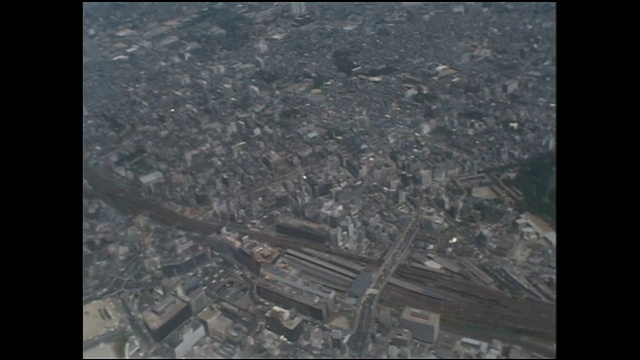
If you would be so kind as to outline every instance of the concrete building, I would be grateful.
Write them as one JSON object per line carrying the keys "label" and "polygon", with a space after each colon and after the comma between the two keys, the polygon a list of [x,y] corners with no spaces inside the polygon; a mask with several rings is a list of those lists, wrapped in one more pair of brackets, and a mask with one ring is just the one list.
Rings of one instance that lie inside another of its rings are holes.
{"label": "concrete building", "polygon": [[311,345],[313,348],[320,349],[323,347],[323,333],[321,329],[317,327],[310,331],[310,339]]}
{"label": "concrete building", "polygon": [[210,249],[201,245],[192,245],[192,246],[178,255],[165,258],[161,264],[163,275],[166,277],[171,277],[185,274],[209,262],[211,258],[210,253]]}
{"label": "concrete building", "polygon": [[278,335],[284,336],[288,341],[295,342],[302,336],[304,329],[302,316],[294,315],[289,311],[278,307],[273,307],[267,314],[266,328]]}
{"label": "concrete building", "polygon": [[343,347],[343,338],[342,331],[338,329],[333,329],[331,332],[331,337],[332,347],[335,349],[341,350]]}
{"label": "concrete building", "polygon": [[447,174],[445,169],[443,168],[437,168],[434,173],[434,180],[437,182],[443,182],[446,178]]}
{"label": "concrete building", "polygon": [[513,80],[508,80],[503,86],[503,93],[511,94],[513,92],[518,89],[518,84],[519,84],[518,80],[512,79]]}
{"label": "concrete building", "polygon": [[247,247],[243,247],[234,252],[234,258],[241,264],[246,267],[249,271],[258,276],[260,273],[261,263],[256,260],[251,250],[246,248]]}
{"label": "concrete building", "polygon": [[155,171],[151,173],[140,177],[139,178],[140,182],[147,191],[154,192],[154,185],[155,185],[164,181],[164,177],[163,174],[158,171]]}
{"label": "concrete building", "polygon": [[181,254],[182,253],[193,245],[193,241],[189,240],[185,237],[181,237],[175,241],[175,250],[177,254]]}
{"label": "concrete building", "polygon": [[341,247],[343,242],[341,229],[332,229],[330,232],[330,242],[331,246],[336,247]]}
{"label": "concrete building", "polygon": [[226,316],[233,320],[235,325],[242,325],[247,331],[252,332],[256,330],[257,326],[257,320],[256,315],[238,306],[226,301],[222,301],[219,305],[221,312]]}
{"label": "concrete building", "polygon": [[229,318],[223,315],[219,309],[209,307],[198,316],[198,317],[205,326],[209,336],[218,340],[222,341],[226,341],[226,333],[228,329],[233,325],[233,321]]}
{"label": "concrete building", "polygon": [[176,359],[177,358],[181,358],[185,356],[193,347],[197,342],[205,336],[205,329],[203,325],[196,323],[192,323],[183,329],[181,336],[182,340],[174,349]]}
{"label": "concrete building", "polygon": [[305,284],[301,278],[297,281],[272,273],[268,273],[263,281],[260,281],[257,285],[257,294],[264,299],[272,302],[286,309],[290,309],[295,308],[299,313],[320,321],[325,321],[329,316],[332,308],[335,303],[335,291],[331,291],[325,290],[314,284]]}
{"label": "concrete building", "polygon": [[420,184],[423,189],[432,183],[433,177],[433,173],[429,170],[421,170],[420,173]]}
{"label": "concrete building", "polygon": [[411,331],[410,331],[406,329],[402,329],[397,331],[394,337],[391,342],[392,345],[401,348],[409,347],[413,338]]}
{"label": "concrete building", "polygon": [[207,306],[209,301],[204,291],[204,287],[200,285],[196,286],[189,286],[189,284],[185,284],[182,286],[178,287],[178,296],[183,300],[189,303],[194,314],[197,314]]}
{"label": "concrete building", "polygon": [[409,330],[410,330],[414,338],[423,341],[431,343],[435,343],[439,332],[439,325],[440,315],[438,314],[422,310],[406,307],[404,310],[400,319],[400,326]]}
{"label": "concrete building", "polygon": [[191,308],[188,303],[178,298],[171,296],[160,302],[143,313],[143,319],[147,329],[155,341],[159,342],[172,332],[188,319],[192,314]]}
{"label": "concrete building", "polygon": [[246,327],[239,323],[235,323],[227,329],[226,334],[226,341],[231,344],[235,346],[242,346],[244,343],[248,335],[248,331]]}
{"label": "concrete building", "polygon": [[276,224],[276,231],[279,233],[292,236],[319,243],[327,243],[329,240],[329,229],[327,225],[311,223],[310,222],[297,219],[294,221],[283,221]]}
{"label": "concrete building", "polygon": [[384,330],[387,331],[391,328],[392,324],[392,322],[391,309],[387,307],[379,307],[379,322],[381,323]]}

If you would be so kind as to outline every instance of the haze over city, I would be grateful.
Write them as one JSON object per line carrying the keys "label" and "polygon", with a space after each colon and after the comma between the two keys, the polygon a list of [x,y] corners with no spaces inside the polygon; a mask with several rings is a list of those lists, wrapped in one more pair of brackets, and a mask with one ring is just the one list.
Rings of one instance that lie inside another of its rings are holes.
{"label": "haze over city", "polygon": [[83,353],[85,358],[487,358],[554,358],[556,354],[556,3],[286,3],[138,3],[83,3]]}

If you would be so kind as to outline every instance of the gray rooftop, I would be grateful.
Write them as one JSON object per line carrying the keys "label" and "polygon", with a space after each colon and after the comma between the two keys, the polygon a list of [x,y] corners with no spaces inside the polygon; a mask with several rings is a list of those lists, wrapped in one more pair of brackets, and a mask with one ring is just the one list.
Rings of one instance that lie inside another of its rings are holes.
{"label": "gray rooftop", "polygon": [[372,274],[366,271],[362,271],[354,281],[348,291],[352,295],[358,298],[362,296],[368,287],[371,283],[372,279]]}

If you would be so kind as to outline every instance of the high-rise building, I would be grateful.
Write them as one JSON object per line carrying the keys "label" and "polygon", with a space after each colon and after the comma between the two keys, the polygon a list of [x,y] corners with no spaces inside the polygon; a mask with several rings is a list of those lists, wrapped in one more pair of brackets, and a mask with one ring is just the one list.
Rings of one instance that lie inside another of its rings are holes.
{"label": "high-rise building", "polygon": [[199,245],[191,245],[188,249],[181,252],[177,257],[174,255],[164,260],[161,265],[163,274],[166,277],[171,277],[181,275],[192,271],[198,267],[203,265],[209,262],[211,258],[209,248]]}
{"label": "high-rise building", "polygon": [[226,333],[227,329],[233,325],[233,320],[223,315],[218,309],[212,308],[208,308],[201,313],[198,317],[206,326],[209,336],[218,340],[222,341],[226,341]]}
{"label": "high-rise building", "polygon": [[172,296],[171,296],[146,311],[143,315],[144,322],[150,334],[155,341],[159,342],[186,321],[192,314],[191,308],[187,302]]}
{"label": "high-rise building", "polygon": [[431,171],[429,170],[421,170],[420,173],[420,184],[423,188],[431,184],[433,176]]}
{"label": "high-rise building", "polygon": [[323,346],[323,341],[324,335],[321,329],[317,327],[310,331],[310,342],[312,347],[317,349],[321,349]]}
{"label": "high-rise building", "polygon": [[331,246],[336,247],[340,247],[342,243],[342,234],[341,229],[337,228],[339,229],[332,229],[330,232],[330,242]]}
{"label": "high-rise building", "polygon": [[204,286],[196,286],[198,287],[186,288],[182,288],[181,291],[183,300],[187,301],[190,305],[193,313],[196,314],[206,307],[208,303],[208,299],[204,291]]}
{"label": "high-rise building", "polygon": [[335,329],[334,328],[331,332],[331,336],[332,346],[335,349],[339,349],[340,351],[343,347],[343,343],[342,334],[341,330]]}
{"label": "high-rise building", "polygon": [[261,264],[256,260],[251,252],[243,247],[234,252],[234,256],[237,261],[244,266],[251,272],[256,275],[260,275]]}
{"label": "high-rise building", "polygon": [[390,308],[386,307],[382,307],[380,308],[379,309],[379,320],[382,325],[382,327],[386,330],[390,329],[392,325],[392,320]]}
{"label": "high-rise building", "polygon": [[400,326],[410,330],[414,338],[426,342],[433,343],[436,341],[439,331],[439,325],[440,315],[438,314],[422,310],[406,307],[404,310],[400,319]]}
{"label": "high-rise building", "polygon": [[226,316],[233,320],[234,324],[241,325],[249,332],[251,333],[256,330],[257,326],[257,318],[254,314],[250,312],[245,309],[235,305],[229,302],[223,301],[219,305],[221,312]]}
{"label": "high-rise building", "polygon": [[293,343],[300,338],[304,331],[303,318],[298,315],[292,316],[291,312],[287,310],[277,307],[275,307],[267,313],[266,328],[270,331],[274,332],[275,334],[283,336]]}
{"label": "high-rise building", "polygon": [[205,336],[205,330],[202,324],[196,322],[189,325],[184,328],[180,335],[182,340],[174,347],[175,357],[177,358],[181,358],[187,354],[193,347],[197,342]]}

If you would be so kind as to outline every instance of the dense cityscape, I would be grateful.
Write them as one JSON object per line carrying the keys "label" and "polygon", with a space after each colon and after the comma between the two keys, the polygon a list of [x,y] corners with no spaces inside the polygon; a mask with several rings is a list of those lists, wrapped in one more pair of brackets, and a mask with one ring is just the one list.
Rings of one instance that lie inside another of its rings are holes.
{"label": "dense cityscape", "polygon": [[83,353],[85,358],[485,358],[490,359],[555,358],[556,350],[556,167],[556,25],[554,3],[154,3],[83,3]]}

